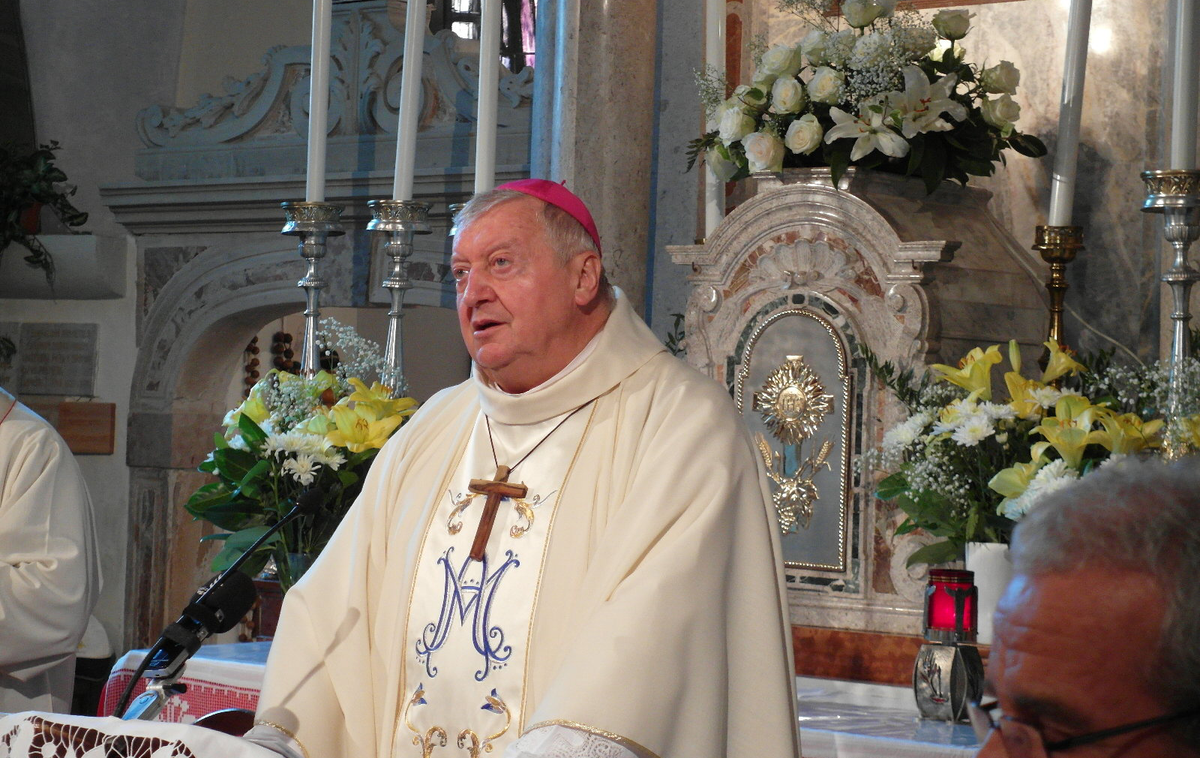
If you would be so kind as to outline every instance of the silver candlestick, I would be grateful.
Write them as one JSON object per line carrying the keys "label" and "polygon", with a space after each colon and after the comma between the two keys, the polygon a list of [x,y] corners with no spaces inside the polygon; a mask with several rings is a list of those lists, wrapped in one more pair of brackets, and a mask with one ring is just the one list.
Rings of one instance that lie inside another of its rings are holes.
{"label": "silver candlestick", "polygon": [[285,202],[281,204],[285,214],[286,222],[281,233],[300,237],[298,250],[309,266],[304,276],[296,285],[304,289],[306,301],[304,341],[301,358],[302,374],[310,377],[316,374],[320,367],[316,340],[319,316],[319,292],[327,285],[317,272],[317,262],[326,255],[326,244],[329,237],[345,234],[340,222],[340,217],[343,207],[319,202]]}
{"label": "silver candlestick", "polygon": [[406,293],[413,285],[408,276],[408,259],[412,253],[414,234],[428,234],[431,230],[428,220],[430,204],[418,201],[375,200],[368,203],[373,217],[367,226],[368,230],[385,234],[383,249],[389,260],[389,270],[381,285],[389,291],[388,331],[385,349],[385,362],[390,375],[383,378],[387,385],[393,388],[393,394],[399,394],[404,365],[402,333],[403,301]]}
{"label": "silver candlestick", "polygon": [[[1147,197],[1142,211],[1164,214],[1164,238],[1174,247],[1174,263],[1161,279],[1171,288],[1173,307],[1171,317],[1173,325],[1168,402],[1169,425],[1174,427],[1183,413],[1183,361],[1190,356],[1190,292],[1193,285],[1200,280],[1200,274],[1188,261],[1189,247],[1200,235],[1200,169],[1145,170],[1141,175],[1147,188]],[[1165,454],[1169,458],[1176,458],[1188,453],[1187,446],[1169,428]]]}

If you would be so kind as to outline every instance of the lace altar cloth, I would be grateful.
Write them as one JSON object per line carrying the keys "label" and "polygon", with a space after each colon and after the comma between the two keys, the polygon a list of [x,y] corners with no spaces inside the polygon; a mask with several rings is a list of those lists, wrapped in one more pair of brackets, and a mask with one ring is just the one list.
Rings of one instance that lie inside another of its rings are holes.
{"label": "lace altar cloth", "polygon": [[149,721],[124,721],[113,718],[88,717],[32,712],[0,716],[0,758],[154,758],[278,758],[277,754],[239,738],[201,727]]}

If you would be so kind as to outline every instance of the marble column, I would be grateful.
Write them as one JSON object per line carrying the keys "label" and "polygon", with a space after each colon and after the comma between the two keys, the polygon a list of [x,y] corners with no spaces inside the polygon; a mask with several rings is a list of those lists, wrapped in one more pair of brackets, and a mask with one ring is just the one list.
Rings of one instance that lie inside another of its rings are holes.
{"label": "marble column", "polygon": [[635,308],[642,313],[646,288],[655,92],[656,0],[611,0],[603,3],[578,0],[548,3],[539,20],[537,47],[538,81],[533,125],[532,176],[561,181],[583,198],[593,213],[601,235],[606,269],[611,281],[626,292]]}

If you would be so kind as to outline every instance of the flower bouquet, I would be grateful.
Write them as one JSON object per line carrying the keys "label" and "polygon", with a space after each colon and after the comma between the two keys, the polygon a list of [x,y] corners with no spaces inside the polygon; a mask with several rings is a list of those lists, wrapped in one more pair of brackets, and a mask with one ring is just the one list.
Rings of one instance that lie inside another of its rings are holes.
{"label": "flower bouquet", "polygon": [[[1119,369],[1107,365],[1109,357],[1089,362],[1104,364],[1102,371],[1091,371],[1050,340],[1048,364],[1036,380],[1021,374],[1021,357],[1015,342],[1008,344],[1009,370],[1001,377],[1008,396],[1004,401],[993,400],[992,368],[1003,361],[999,345],[973,349],[956,367],[938,364],[918,381],[911,370],[900,373],[889,363],[881,364],[869,350],[861,348],[872,373],[893,391],[910,412],[908,419],[885,432],[881,448],[866,455],[866,463],[884,476],[878,483],[877,497],[896,502],[907,516],[896,531],[899,535],[919,529],[943,539],[913,552],[907,564],[937,564],[961,558],[966,542],[1007,542],[1014,524],[1046,494],[1115,459],[1158,449],[1164,440],[1165,368]],[[1194,436],[1200,416],[1191,416],[1173,427]],[[1189,366],[1194,387],[1200,387],[1200,373],[1194,360]]]}
{"label": "flower bouquet", "polygon": [[320,509],[297,518],[262,545],[244,564],[244,570],[254,576],[273,558],[282,589],[286,592],[323,548],[356,496],[380,447],[416,409],[417,402],[409,397],[394,397],[391,387],[375,382],[369,388],[359,376],[383,372],[377,346],[354,335],[353,331],[331,320],[323,320],[325,356],[353,354],[354,358],[308,377],[274,369],[253,386],[244,402],[225,416],[223,433],[215,434],[216,448],[198,468],[217,477],[217,481],[199,487],[184,506],[197,519],[207,520],[225,531],[202,538],[224,542],[211,567],[215,571],[225,570],[271,527],[290,511],[300,493],[313,487],[325,495]]}
{"label": "flower bouquet", "polygon": [[782,0],[780,8],[802,14],[812,28],[798,44],[773,46],[758,58],[752,84],[737,87],[728,99],[725,80],[711,69],[698,77],[708,119],[708,133],[689,144],[689,170],[700,155],[722,181],[737,181],[756,171],[778,171],[785,167],[830,166],[835,186],[849,165],[921,177],[931,194],[945,178],[966,183],[969,176],[991,176],[1006,147],[1033,158],[1047,154],[1041,140],[1015,130],[1021,107],[1013,100],[1021,73],[1007,60],[983,69],[965,61],[965,50],[957,43],[969,32],[971,14],[964,10],[942,10],[928,21],[916,11],[896,11],[896,0],[841,0],[839,14],[829,15],[835,0]]}

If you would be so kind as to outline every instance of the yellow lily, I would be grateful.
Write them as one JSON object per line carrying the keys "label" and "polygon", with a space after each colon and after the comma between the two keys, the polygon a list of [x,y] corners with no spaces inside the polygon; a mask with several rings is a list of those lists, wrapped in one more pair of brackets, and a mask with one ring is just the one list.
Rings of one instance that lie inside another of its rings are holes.
{"label": "yellow lily", "polygon": [[326,433],[326,439],[333,445],[346,448],[355,453],[380,448],[404,419],[401,415],[393,415],[380,418],[374,409],[366,406],[352,408],[348,406],[338,405],[330,409],[329,413],[337,427]]}
{"label": "yellow lily", "polygon": [[1155,438],[1163,426],[1163,420],[1159,419],[1144,421],[1135,413],[1118,414],[1109,411],[1099,414],[1098,419],[1105,429],[1096,433],[1097,437],[1096,441],[1114,454],[1132,454],[1156,445],[1158,441]]}
{"label": "yellow lily", "polygon": [[1100,442],[1100,432],[1090,430],[1093,424],[1104,409],[1093,405],[1085,398],[1077,396],[1067,396],[1060,399],[1055,405],[1055,416],[1046,418],[1031,432],[1041,434],[1072,468],[1079,469],[1082,462],[1083,453],[1087,445]]}
{"label": "yellow lily", "polygon": [[1076,361],[1055,340],[1049,340],[1043,343],[1051,354],[1041,378],[1042,384],[1048,384],[1058,379],[1068,372],[1075,373],[1086,371],[1085,367]]}
{"label": "yellow lily", "polygon": [[1037,458],[1027,463],[1018,463],[1011,467],[1001,470],[989,480],[988,487],[994,491],[1004,496],[1006,500],[1016,499],[1023,494],[1038,471],[1044,464],[1044,459]]}
{"label": "yellow lily", "polygon": [[357,405],[362,405],[374,410],[378,419],[394,415],[408,416],[414,412],[417,404],[416,400],[410,397],[393,398],[391,388],[377,381],[369,388],[360,380],[356,378],[349,378],[349,383],[353,386],[355,391],[341,402],[352,401]]}
{"label": "yellow lily", "polygon": [[1033,390],[1044,389],[1045,385],[1035,380],[1027,379],[1015,371],[1011,371],[1004,374],[1004,379],[1010,398],[1010,405],[1014,410],[1018,417],[1026,419],[1037,419],[1045,415],[1041,405],[1034,397]]}
{"label": "yellow lily", "polygon": [[971,350],[960,362],[958,368],[942,364],[935,364],[930,367],[943,375],[939,378],[966,389],[984,401],[991,401],[991,367],[1002,361],[998,345],[992,345],[985,351],[977,347]]}
{"label": "yellow lily", "polygon": [[293,430],[324,437],[332,430],[336,428],[334,421],[330,418],[328,412],[324,407],[318,406],[313,415],[295,426]]}

